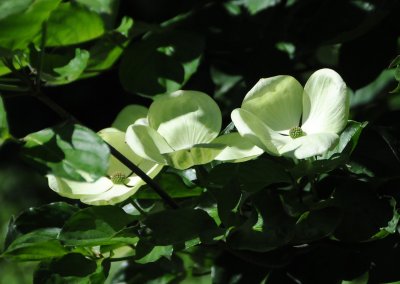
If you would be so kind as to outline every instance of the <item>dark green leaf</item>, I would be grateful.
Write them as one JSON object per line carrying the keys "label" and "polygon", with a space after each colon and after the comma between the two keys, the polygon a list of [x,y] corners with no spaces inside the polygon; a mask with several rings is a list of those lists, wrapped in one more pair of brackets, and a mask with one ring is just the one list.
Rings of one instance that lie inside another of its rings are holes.
{"label": "dark green leaf", "polygon": [[57,240],[57,236],[60,230],[56,228],[49,228],[45,229],[41,229],[33,231],[27,234],[23,235],[19,237],[10,244],[1,256],[3,257],[10,258],[20,261],[32,261],[46,259],[60,256],[64,255],[69,252],[61,245],[61,243]]}
{"label": "dark green leaf", "polygon": [[77,44],[91,40],[101,36],[104,32],[104,25],[99,15],[90,11],[84,7],[67,2],[68,3],[62,3],[54,10],[49,19],[47,25],[47,35],[46,46],[61,46]]}
{"label": "dark green leaf", "polygon": [[89,259],[78,253],[70,253],[60,258],[54,259],[49,262],[41,262],[35,274],[33,283],[37,284],[48,283],[55,283],[62,284],[73,283],[79,284],[100,283],[104,283],[108,274],[109,264],[107,260],[99,260],[97,261]]}
{"label": "dark green leaf", "polygon": [[[155,180],[171,197],[176,198],[184,198],[188,197],[199,196],[203,191],[202,187],[193,186],[189,187],[183,182],[181,177],[174,173],[163,172],[156,177]],[[154,191],[147,187],[143,187],[135,194],[135,198],[142,199],[159,199],[160,197]]]}
{"label": "dark green leaf", "polygon": [[118,242],[124,242],[119,238],[124,237],[117,234],[126,227],[130,223],[136,220],[136,217],[126,214],[121,208],[114,206],[99,206],[97,207],[92,207],[81,210],[74,214],[65,224],[60,233],[59,238],[68,245],[72,245],[91,246],[112,244]]}
{"label": "dark green leaf", "polygon": [[75,125],[67,124],[68,125],[59,126],[42,130],[38,132],[30,134],[24,138],[25,142],[22,153],[27,160],[46,169],[56,176],[82,181],[89,179],[95,180],[102,176],[104,176],[108,168],[109,155],[109,151],[108,147],[99,136],[87,128],[79,125]]}
{"label": "dark green leaf", "polygon": [[155,246],[145,242],[145,241],[140,240],[142,241],[139,241],[135,249],[136,249],[136,255],[135,262],[143,264],[156,261],[162,257],[166,257],[169,258],[172,256],[173,250],[173,246],[170,245],[166,246]]}
{"label": "dark green leaf", "polygon": [[333,200],[338,207],[343,211],[343,217],[341,222],[335,231],[334,235],[337,239],[350,242],[359,241],[365,241],[375,237],[384,228],[390,227],[390,222],[397,221],[397,213],[392,206],[391,200],[386,198],[380,198],[369,188],[367,183],[352,181],[354,182],[349,182],[344,186],[336,190],[333,196]]}
{"label": "dark green leaf", "polygon": [[229,183],[233,177],[238,181],[241,190],[252,192],[257,191],[272,184],[279,183],[291,183],[290,177],[285,170],[282,165],[278,164],[278,163],[268,159],[259,158],[259,159],[254,160],[243,163],[231,164],[221,164],[213,168],[208,178],[209,180],[210,186],[220,188]]}
{"label": "dark green leaf", "polygon": [[[23,49],[27,47],[30,42],[38,42],[42,27],[43,22],[47,20],[54,9],[56,9],[61,0],[47,1],[49,0],[36,0],[28,7],[30,8],[24,10],[19,13],[10,15],[7,17],[0,20],[0,46],[12,49],[16,49],[18,48]],[[15,1],[9,1],[13,3]]]}
{"label": "dark green leaf", "polygon": [[57,228],[61,229],[67,219],[74,213],[78,210],[78,208],[63,202],[57,202],[37,207],[32,207],[27,210],[23,211],[19,216],[11,220],[8,231],[6,240],[5,247],[8,247],[10,243],[16,239],[19,235],[28,233],[37,229],[52,228]]}
{"label": "dark green leaf", "polygon": [[198,36],[186,32],[174,31],[160,33],[153,33],[144,38],[143,40],[131,43],[122,57],[119,71],[121,83],[126,90],[133,93],[137,93],[150,96],[175,91],[182,87],[197,69],[204,46],[203,39]]}
{"label": "dark green leaf", "polygon": [[295,234],[295,228],[296,218],[293,218],[287,215],[283,208],[279,195],[275,192],[270,192],[267,190],[262,190],[252,197],[253,203],[256,209],[248,220],[240,227],[232,232],[228,237],[228,244],[236,249],[242,249],[260,252],[267,252],[280,247],[291,242]]}
{"label": "dark green leaf", "polygon": [[341,220],[341,213],[339,209],[332,207],[320,209],[318,210],[308,211],[302,214],[297,222],[296,221],[295,236],[293,242],[300,244],[303,243],[307,243],[318,240],[331,235],[339,224]]}
{"label": "dark green leaf", "polygon": [[167,210],[150,215],[143,221],[144,225],[150,229],[149,237],[154,244],[164,246],[178,244],[198,238],[206,241],[210,241],[221,233],[213,220],[207,213],[202,210],[196,209],[190,209],[182,208],[184,209],[171,210]]}

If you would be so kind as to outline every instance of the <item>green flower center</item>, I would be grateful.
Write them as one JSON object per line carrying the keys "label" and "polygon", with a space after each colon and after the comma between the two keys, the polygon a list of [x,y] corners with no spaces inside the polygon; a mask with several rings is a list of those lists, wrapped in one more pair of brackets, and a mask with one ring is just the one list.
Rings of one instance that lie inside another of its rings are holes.
{"label": "green flower center", "polygon": [[303,134],[305,134],[301,128],[302,127],[294,127],[289,130],[289,136],[293,139],[299,138],[300,137],[305,135]]}
{"label": "green flower center", "polygon": [[127,181],[127,176],[120,172],[117,172],[115,173],[114,174],[110,176],[111,180],[114,184],[125,184]]}

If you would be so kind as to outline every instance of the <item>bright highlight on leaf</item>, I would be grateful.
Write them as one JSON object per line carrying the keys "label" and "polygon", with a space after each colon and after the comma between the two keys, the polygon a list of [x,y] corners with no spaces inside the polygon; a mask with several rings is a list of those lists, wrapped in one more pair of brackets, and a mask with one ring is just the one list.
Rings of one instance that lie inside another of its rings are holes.
{"label": "bright highlight on leaf", "polygon": [[[115,204],[124,201],[135,193],[145,182],[119,161],[114,157],[110,155],[109,168],[107,172],[107,176],[103,177],[93,182],[79,182],[70,180],[52,175],[47,175],[50,188],[62,196],[75,199],[79,199],[84,203],[92,205],[102,205]],[[108,128],[99,132],[99,135],[107,142],[119,151],[126,157],[140,168],[149,176],[153,178],[160,172],[162,166],[150,161],[143,159],[132,152],[124,142],[125,137],[125,133],[114,128]]]}
{"label": "bright highlight on leaf", "polygon": [[299,82],[291,76],[278,76],[262,79],[251,89],[244,99],[241,108],[235,109],[231,115],[233,122],[241,135],[248,138],[256,145],[272,155],[287,155],[302,159],[322,154],[336,145],[339,138],[338,134],[343,130],[347,123],[349,108],[349,98],[345,83],[335,71],[328,69],[321,69],[312,74],[303,89]]}

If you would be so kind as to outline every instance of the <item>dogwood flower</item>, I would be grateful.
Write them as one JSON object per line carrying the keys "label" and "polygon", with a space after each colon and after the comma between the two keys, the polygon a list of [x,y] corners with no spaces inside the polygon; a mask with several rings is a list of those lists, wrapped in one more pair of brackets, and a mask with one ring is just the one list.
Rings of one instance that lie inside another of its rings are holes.
{"label": "dogwood flower", "polygon": [[126,142],[136,154],[143,158],[162,165],[168,165],[178,169],[186,169],[193,166],[210,162],[218,157],[222,160],[240,161],[248,157],[253,157],[261,154],[262,150],[250,143],[245,139],[231,135],[229,139],[218,137],[221,127],[221,112],[215,101],[209,95],[195,91],[184,91],[180,90],[166,95],[157,96],[151,105],[147,117],[148,125],[133,124],[126,130]]}
{"label": "dogwood flower", "polygon": [[335,145],[339,138],[338,134],[343,130],[347,123],[349,112],[349,98],[346,85],[338,73],[330,69],[321,69],[312,74],[306,83],[304,89],[298,81],[290,76],[278,76],[262,79],[251,89],[245,97],[240,108],[234,110],[231,114],[232,121],[240,134],[268,153],[277,156],[283,155],[292,156],[298,159],[303,159],[322,154]]}
{"label": "dogwood flower", "polygon": [[[60,195],[68,198],[79,199],[84,203],[91,205],[102,205],[115,204],[125,200],[137,192],[137,190],[146,183],[112,155],[110,157],[107,175],[95,181],[90,181],[82,182],[74,181],[52,175],[47,175],[49,187]],[[163,166],[144,159],[135,154],[125,143],[125,133],[117,129],[128,125],[126,121],[128,111],[134,114],[140,113],[141,115],[136,117],[131,115],[129,119],[139,120],[143,119],[143,107],[137,106],[128,106],[119,116],[113,125],[117,128],[109,128],[101,130],[98,134],[107,142],[119,151],[127,158],[145,172],[149,177],[154,178],[161,170]]]}

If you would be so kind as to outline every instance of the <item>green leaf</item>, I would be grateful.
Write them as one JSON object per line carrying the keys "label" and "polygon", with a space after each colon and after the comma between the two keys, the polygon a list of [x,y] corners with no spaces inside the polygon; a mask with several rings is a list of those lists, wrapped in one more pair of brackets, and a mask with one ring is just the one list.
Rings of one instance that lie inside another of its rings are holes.
{"label": "green leaf", "polygon": [[64,255],[60,258],[54,259],[50,261],[41,262],[34,275],[34,284],[51,283],[68,283],[81,284],[100,283],[104,283],[107,277],[109,269],[109,264],[108,260],[92,260],[87,258],[81,254],[77,253],[72,253]]}
{"label": "green leaf", "polygon": [[251,14],[255,14],[267,8],[272,7],[279,4],[282,1],[280,0],[244,0],[244,4]]}
{"label": "green leaf", "polygon": [[371,238],[374,239],[381,239],[386,237],[391,234],[395,234],[397,230],[398,224],[400,219],[400,215],[398,210],[396,206],[396,201],[392,196],[389,201],[393,209],[393,215],[392,219],[388,222],[387,226],[385,227],[380,228],[380,231]]}
{"label": "green leaf", "polygon": [[57,236],[60,230],[56,228],[49,228],[45,229],[41,229],[33,231],[27,234],[21,236],[14,240],[7,248],[3,253],[1,257],[11,258],[15,260],[22,261],[33,261],[51,258],[60,256],[64,255],[69,252],[61,245],[61,243],[57,240]]}
{"label": "green leaf", "polygon": [[81,4],[85,6],[89,9],[97,13],[102,14],[111,14],[112,12],[113,7],[117,1],[115,0],[75,0],[73,1]]}
{"label": "green leaf", "polygon": [[295,236],[293,242],[301,244],[310,242],[318,240],[331,235],[339,224],[341,220],[341,211],[337,208],[332,207],[328,207],[317,210],[307,211],[301,215],[296,223]]}
{"label": "green leaf", "polygon": [[171,31],[162,33],[152,33],[140,41],[133,42],[129,45],[122,58],[119,70],[119,74],[122,85],[129,92],[150,96],[172,92],[181,88],[189,79],[197,69],[203,49],[204,43],[202,38],[196,35],[180,31]]}
{"label": "green leaf", "polygon": [[112,127],[116,128],[124,132],[125,132],[129,125],[133,124],[136,120],[141,119],[146,119],[147,117],[148,110],[145,106],[138,105],[132,104],[134,105],[128,105],[125,107],[120,111],[112,124]]}
{"label": "green leaf", "polygon": [[234,230],[229,234],[227,242],[232,247],[236,249],[263,252],[267,252],[290,243],[295,235],[295,226],[296,218],[293,218],[287,215],[283,208],[279,195],[275,192],[269,192],[268,190],[264,190],[257,193],[251,198],[256,209],[252,213],[249,219],[241,226]]}
{"label": "green leaf", "polygon": [[4,105],[2,98],[0,96],[0,148],[2,145],[10,136],[8,128],[8,124],[6,111]]}
{"label": "green leaf", "polygon": [[15,14],[20,13],[29,7],[33,1],[34,0],[4,0],[0,2],[0,20],[1,20]]}
{"label": "green leaf", "polygon": [[341,284],[367,284],[369,279],[369,273],[367,272],[358,277],[349,281],[342,280]]}
{"label": "green leaf", "polygon": [[392,230],[390,223],[396,223],[398,218],[397,213],[393,208],[393,204],[391,199],[384,198],[380,198],[369,188],[367,183],[358,181],[346,182],[346,186],[341,187],[336,190],[333,195],[333,202],[340,208],[343,213],[343,217],[339,225],[334,232],[334,237],[340,240],[348,242],[365,241],[386,236],[388,235],[381,231],[385,228]]}
{"label": "green leaf", "polygon": [[[27,8],[19,13],[10,15],[7,17],[0,20],[0,46],[3,47],[13,49],[23,49],[33,42],[39,42],[43,22],[47,20],[54,9],[56,9],[61,0],[36,0]],[[14,4],[14,1],[8,1]]]}
{"label": "green leaf", "polygon": [[65,125],[45,129],[41,131],[30,134],[24,138],[25,143],[22,150],[23,157],[34,164],[39,166],[57,176],[78,181],[95,180],[105,175],[108,169],[109,155],[109,148],[99,136],[88,128],[78,125],[67,124]]}
{"label": "green leaf", "polygon": [[[45,56],[45,62],[44,71],[42,74],[42,78],[46,83],[48,85],[58,85],[67,84],[80,78],[87,66],[90,57],[90,53],[86,50],[77,48],[74,56],[71,60],[70,57],[55,55],[50,54]],[[61,66],[58,64],[64,64]]]}
{"label": "green leaf", "polygon": [[57,46],[63,46],[76,44],[88,41],[96,38],[100,36],[104,33],[104,25],[99,15],[90,11],[84,7],[69,2],[65,3],[61,3],[52,13],[47,23],[47,31],[46,46],[50,47]]}
{"label": "green leaf", "polygon": [[[92,207],[81,210],[74,214],[65,224],[60,233],[59,238],[68,245],[85,246],[107,245],[121,242],[121,239],[118,239],[118,233],[126,227],[130,223],[136,220],[136,217],[126,214],[121,208],[114,206],[99,206],[97,207]],[[117,239],[113,239],[114,235]]]}
{"label": "green leaf", "polygon": [[[160,174],[155,178],[155,182],[156,182],[173,198],[185,198],[189,197],[198,196],[203,192],[203,188],[196,186],[187,186],[177,174],[164,172],[165,173]],[[160,199],[159,195],[152,190],[146,186],[144,186],[135,194],[135,198],[142,199]]]}
{"label": "green leaf", "polygon": [[84,75],[86,77],[93,76],[99,73],[99,71],[106,70],[112,67],[114,64],[120,57],[124,49],[128,45],[129,41],[128,35],[132,28],[134,23],[132,19],[128,17],[122,18],[120,26],[114,30],[108,32],[95,43],[90,49],[90,58],[88,64],[88,68]]}
{"label": "green leaf", "polygon": [[183,208],[182,209],[172,210],[167,210],[150,215],[143,221],[144,225],[150,229],[149,237],[152,243],[163,246],[179,244],[191,240],[198,238],[207,242],[211,241],[215,237],[221,233],[212,218],[205,212],[203,210]]}
{"label": "green leaf", "polygon": [[135,249],[136,249],[136,257],[135,262],[143,264],[157,261],[159,258],[164,257],[170,258],[172,256],[173,250],[173,246],[170,245],[166,246],[157,246],[151,245],[143,241],[139,241]]}
{"label": "green leaf", "polygon": [[220,188],[229,183],[233,177],[236,179],[240,186],[240,189],[245,191],[254,192],[272,184],[279,183],[291,183],[291,179],[282,165],[270,159],[258,158],[259,159],[237,164],[221,164],[212,169],[208,178],[209,180],[209,185],[218,188]]}

